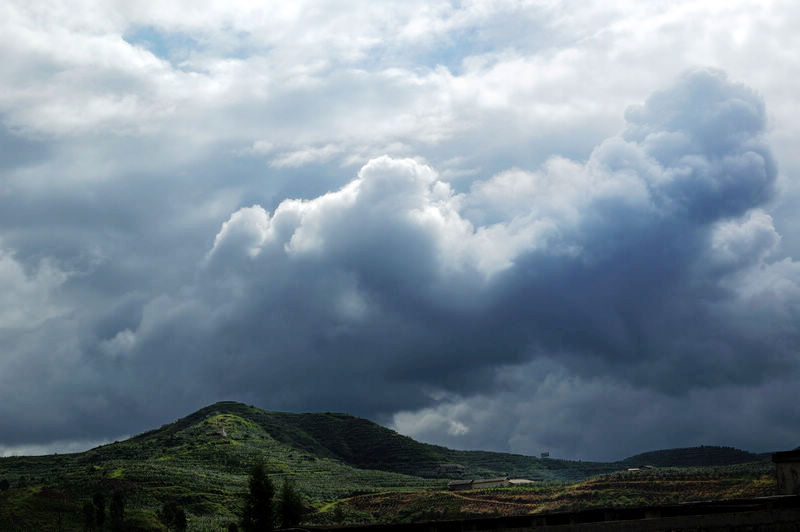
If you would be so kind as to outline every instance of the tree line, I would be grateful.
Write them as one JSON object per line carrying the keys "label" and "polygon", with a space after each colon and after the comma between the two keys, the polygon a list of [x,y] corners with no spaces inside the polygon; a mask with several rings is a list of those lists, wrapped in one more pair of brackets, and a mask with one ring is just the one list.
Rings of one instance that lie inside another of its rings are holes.
{"label": "tree line", "polygon": [[[237,532],[241,529],[245,532],[270,532],[277,526],[284,529],[296,527],[302,520],[306,511],[303,499],[291,480],[287,478],[283,481],[276,501],[276,490],[266,472],[263,462],[259,461],[251,469],[248,481],[248,490],[239,523],[229,523],[228,532]],[[82,507],[84,530],[88,531],[107,530],[118,531],[125,530],[125,498],[122,491],[113,491],[109,502],[105,493],[98,491]],[[187,529],[187,518],[184,509],[175,501],[167,501],[156,514],[160,522],[169,530],[181,532]],[[0,491],[11,489],[7,479],[0,479]]]}
{"label": "tree line", "polygon": [[[288,478],[284,479],[278,501],[274,500],[275,490],[262,462],[258,461],[251,470],[248,484],[249,490],[241,518],[241,526],[244,532],[269,532],[277,525],[283,528],[291,528],[300,524],[305,511],[305,507],[302,497]],[[234,526],[230,526],[229,532],[239,530]]]}

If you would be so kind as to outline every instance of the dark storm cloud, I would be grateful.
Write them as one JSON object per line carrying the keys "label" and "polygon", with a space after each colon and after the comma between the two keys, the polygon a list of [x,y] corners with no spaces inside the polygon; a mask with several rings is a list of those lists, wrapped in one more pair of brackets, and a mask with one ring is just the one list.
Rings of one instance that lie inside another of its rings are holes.
{"label": "dark storm cloud", "polygon": [[[687,425],[689,433],[718,415],[719,398],[743,390],[769,395],[766,378],[797,374],[798,267],[795,263],[770,258],[780,239],[769,216],[760,210],[772,193],[777,170],[762,136],[765,122],[764,104],[757,94],[716,71],[695,70],[626,113],[626,131],[599,144],[584,163],[555,157],[536,171],[508,170],[457,194],[434,169],[414,160],[382,157],[369,161],[349,184],[314,199],[281,201],[270,212],[258,204],[234,211],[195,261],[181,288],[132,291],[98,315],[60,309],[44,293],[38,301],[54,317],[10,341],[1,384],[18,398],[0,407],[1,430],[11,443],[100,436],[136,431],[219,399],[240,399],[271,409],[342,410],[374,417],[406,410],[405,427],[412,427],[430,411],[451,424],[416,430],[421,435],[457,435],[510,434],[505,442],[485,439],[497,448],[547,445],[576,453],[590,445],[543,422],[509,428],[501,416],[480,420],[480,413],[503,409],[482,403],[505,395],[516,404],[514,418],[541,414],[545,397],[560,396],[564,417],[600,432],[631,413],[626,404],[651,400],[647,424],[670,423],[675,408],[683,408],[707,390],[719,390]],[[18,374],[39,374],[43,393],[18,387]],[[13,275],[30,280],[49,271],[42,265]],[[595,401],[606,401],[608,416],[594,418]],[[70,284],[68,272],[51,283],[55,292]],[[529,385],[503,376],[518,367]],[[21,404],[36,412],[31,416],[17,413]],[[516,444],[528,433],[531,445]],[[776,408],[767,398],[764,413]]]}
{"label": "dark storm cloud", "polygon": [[681,395],[669,394],[619,381],[613,373],[595,376],[576,376],[553,359],[544,359],[500,370],[497,377],[503,384],[495,393],[463,398],[447,398],[435,406],[414,412],[400,412],[393,417],[393,425],[402,432],[420,439],[458,448],[497,449],[535,455],[548,450],[553,457],[589,460],[616,460],[648,450],[703,445],[733,445],[745,449],[769,451],[784,448],[796,439],[795,426],[800,419],[798,411],[792,408],[796,376],[786,376],[753,386],[724,385],[695,389]]}

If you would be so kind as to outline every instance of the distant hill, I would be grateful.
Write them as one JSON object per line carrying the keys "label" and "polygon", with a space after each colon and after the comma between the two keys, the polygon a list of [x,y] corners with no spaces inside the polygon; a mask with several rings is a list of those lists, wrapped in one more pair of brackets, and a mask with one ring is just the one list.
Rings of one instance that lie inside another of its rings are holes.
{"label": "distant hill", "polygon": [[235,402],[219,402],[171,423],[129,439],[75,454],[28,457],[0,458],[0,482],[7,481],[10,489],[0,492],[0,530],[33,530],[51,528],[58,518],[64,530],[82,530],[82,507],[97,493],[125,492],[128,520],[133,530],[160,530],[156,512],[166,501],[177,501],[203,529],[224,529],[237,518],[247,486],[248,471],[256,461],[264,461],[270,478],[277,484],[291,478],[308,503],[316,509],[361,494],[445,489],[448,479],[508,476],[542,480],[575,481],[637,465],[671,466],[717,465],[755,461],[755,455],[734,449],[710,447],[650,452],[615,463],[601,463],[538,458],[506,453],[454,450],[419,442],[362,418],[340,413],[299,414],[267,411]]}
{"label": "distant hill", "polygon": [[659,467],[694,467],[731,465],[763,461],[763,456],[731,447],[715,446],[700,446],[698,447],[669,449],[646,452],[632,456],[619,462],[628,467],[634,467],[648,465]]}

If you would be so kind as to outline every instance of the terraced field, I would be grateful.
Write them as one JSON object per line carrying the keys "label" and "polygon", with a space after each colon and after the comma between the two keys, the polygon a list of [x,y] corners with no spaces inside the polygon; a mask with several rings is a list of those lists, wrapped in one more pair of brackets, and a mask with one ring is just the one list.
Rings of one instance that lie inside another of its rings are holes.
{"label": "terraced field", "polygon": [[524,486],[453,492],[435,491],[412,493],[385,493],[360,496],[341,502],[348,510],[348,515],[359,516],[365,521],[404,522],[498,515],[520,515],[544,512],[572,511],[593,508],[663,505],[691,501],[748,498],[775,495],[775,475],[770,465],[762,462],[741,465],[688,468],[669,468],[611,474],[576,483],[553,482]]}

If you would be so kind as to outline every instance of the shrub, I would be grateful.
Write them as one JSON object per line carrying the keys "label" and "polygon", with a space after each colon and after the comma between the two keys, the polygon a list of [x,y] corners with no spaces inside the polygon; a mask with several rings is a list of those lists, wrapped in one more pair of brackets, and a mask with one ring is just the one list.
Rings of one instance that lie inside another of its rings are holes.
{"label": "shrub", "polygon": [[181,532],[185,531],[187,527],[186,515],[184,509],[174,501],[170,501],[163,504],[161,510],[157,514],[160,521],[169,529]]}

